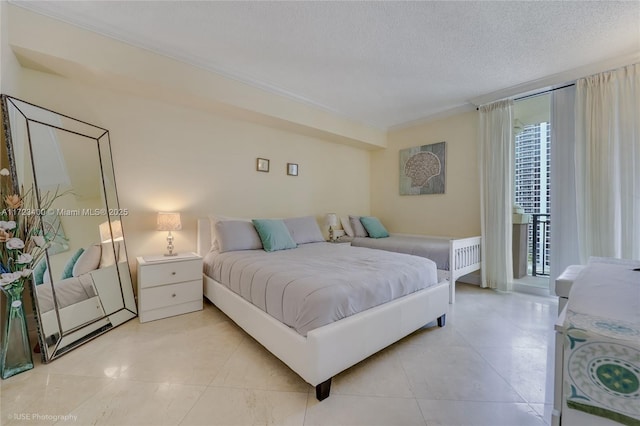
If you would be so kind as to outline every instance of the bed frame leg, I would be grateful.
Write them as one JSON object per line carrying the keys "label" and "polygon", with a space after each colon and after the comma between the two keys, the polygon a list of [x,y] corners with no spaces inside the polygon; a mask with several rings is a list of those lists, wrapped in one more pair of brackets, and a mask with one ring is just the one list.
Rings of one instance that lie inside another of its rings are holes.
{"label": "bed frame leg", "polygon": [[327,380],[317,385],[316,386],[316,397],[320,402],[328,397],[329,397],[330,393],[331,383],[332,379],[330,378]]}
{"label": "bed frame leg", "polygon": [[446,314],[443,314],[443,315],[437,318],[437,325],[440,327],[444,327],[446,322]]}

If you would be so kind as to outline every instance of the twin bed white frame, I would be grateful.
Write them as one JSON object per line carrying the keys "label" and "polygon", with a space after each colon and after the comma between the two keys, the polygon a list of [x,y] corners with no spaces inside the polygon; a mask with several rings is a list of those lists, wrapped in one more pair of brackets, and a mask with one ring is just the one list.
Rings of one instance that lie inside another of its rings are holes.
{"label": "twin bed white frame", "polygon": [[479,270],[481,266],[481,235],[474,237],[463,238],[429,237],[427,238],[440,238],[449,240],[449,261],[450,271],[438,270],[438,276],[440,280],[443,278],[448,280],[450,284],[449,302],[452,304],[455,303],[455,284],[458,278],[469,273]]}
{"label": "twin bed white frame", "polygon": [[[435,285],[387,303],[310,331],[304,337],[245,300],[208,276],[204,275],[204,296],[208,299],[263,346],[287,365],[308,383],[316,387],[316,396],[320,401],[329,396],[332,377],[436,319],[439,326],[444,326],[449,303],[449,281],[442,281]],[[204,257],[209,252],[211,244],[211,226],[208,218],[199,218],[198,223],[198,233],[197,252]]]}
{"label": "twin bed white frame", "polygon": [[[448,280],[450,283],[449,301],[451,304],[455,303],[455,282],[462,276],[481,269],[481,236],[477,236],[464,238],[458,238],[434,236],[427,236],[414,234],[394,233],[390,237],[399,236],[412,237],[420,239],[424,239],[426,243],[434,240],[447,241],[449,245],[449,270],[438,269],[438,281]],[[384,250],[382,247],[374,247],[377,249]]]}

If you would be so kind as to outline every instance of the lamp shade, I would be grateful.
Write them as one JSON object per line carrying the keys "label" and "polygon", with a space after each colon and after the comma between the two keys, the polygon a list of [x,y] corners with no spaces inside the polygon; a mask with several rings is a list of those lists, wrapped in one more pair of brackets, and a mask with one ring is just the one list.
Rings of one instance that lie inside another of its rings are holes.
{"label": "lamp shade", "polygon": [[338,219],[336,214],[334,213],[328,213],[327,216],[326,221],[328,226],[333,227],[337,227],[338,225]]}
{"label": "lamp shade", "polygon": [[106,221],[100,224],[99,227],[100,239],[102,243],[105,243],[113,241],[118,241],[123,240],[123,236],[122,225],[120,220],[116,220],[112,222],[110,227],[109,225],[109,221]]}
{"label": "lamp shade", "polygon": [[156,229],[159,231],[174,231],[181,230],[181,224],[180,213],[176,212],[158,212],[157,219],[157,225]]}

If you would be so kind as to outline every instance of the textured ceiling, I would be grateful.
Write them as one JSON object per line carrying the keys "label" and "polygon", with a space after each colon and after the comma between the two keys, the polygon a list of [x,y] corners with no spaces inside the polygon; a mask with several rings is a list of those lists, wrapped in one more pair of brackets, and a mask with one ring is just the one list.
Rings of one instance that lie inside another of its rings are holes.
{"label": "textured ceiling", "polygon": [[11,3],[269,90],[305,101],[358,121],[384,128],[416,120],[468,104],[470,99],[594,63],[640,51],[640,2],[566,1],[500,2],[487,1],[467,2],[316,2],[98,1],[17,1]]}

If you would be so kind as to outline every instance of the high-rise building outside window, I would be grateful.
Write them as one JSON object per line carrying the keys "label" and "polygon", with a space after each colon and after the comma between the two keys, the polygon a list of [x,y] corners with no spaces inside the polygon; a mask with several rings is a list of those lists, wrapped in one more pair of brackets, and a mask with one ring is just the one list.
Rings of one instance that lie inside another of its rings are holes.
{"label": "high-rise building outside window", "polygon": [[[550,215],[550,126],[548,122],[525,125],[520,133],[515,135],[515,202],[523,207],[525,213],[536,215]],[[536,270],[541,271],[549,270],[549,229],[548,224],[543,224],[545,232],[538,232],[530,225],[529,232],[529,247],[533,247],[532,240],[535,236],[538,240],[536,256],[538,265]],[[549,216],[541,216],[545,221]]]}

